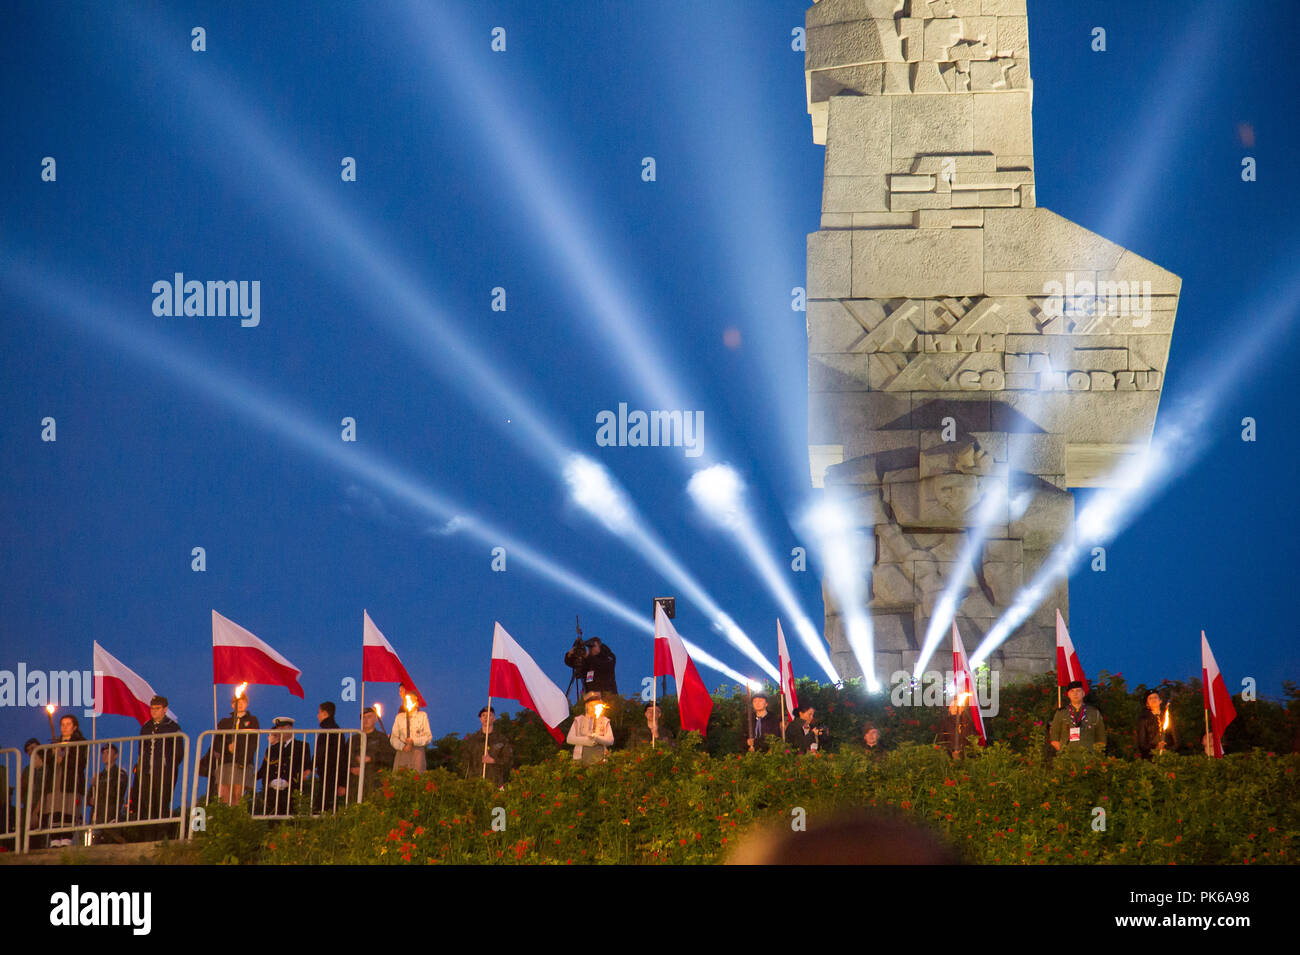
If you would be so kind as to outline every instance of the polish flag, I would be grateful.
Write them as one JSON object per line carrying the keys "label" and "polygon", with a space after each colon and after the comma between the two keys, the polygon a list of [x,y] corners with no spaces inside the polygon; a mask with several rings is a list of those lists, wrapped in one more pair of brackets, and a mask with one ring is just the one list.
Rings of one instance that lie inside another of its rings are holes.
{"label": "polish flag", "polygon": [[792,720],[794,714],[798,713],[798,704],[791,661],[779,618],[777,624],[778,648],[778,661],[781,679],[781,690],[785,705],[786,712]]}
{"label": "polish flag", "polygon": [[427,703],[407,672],[392,646],[370,618],[367,611],[363,610],[363,682],[377,682],[400,683],[409,691],[415,695],[421,707],[427,707]]}
{"label": "polish flag", "polygon": [[713,702],[682,640],[660,604],[655,602],[654,676],[673,676],[676,685],[681,726],[683,730],[697,730],[703,735],[707,735],[707,726],[713,706]]}
{"label": "polish flag", "polygon": [[514,700],[537,713],[557,743],[564,743],[565,736],[557,727],[570,715],[567,695],[548,678],[529,655],[513,639],[497,621],[494,631],[491,666],[489,696]]}
{"label": "polish flag", "polygon": [[1090,690],[1082,667],[1059,609],[1056,609],[1056,648],[1058,687],[1064,687],[1076,680],[1080,681],[1085,694]]}
{"label": "polish flag", "polygon": [[[146,681],[108,652],[96,640],[93,644],[93,665],[95,684],[95,708],[100,715],[121,715],[130,717],[142,724],[151,720],[150,701],[156,693]],[[169,707],[166,714],[174,719],[175,715]]]}
{"label": "polish flag", "polygon": [[304,699],[305,694],[298,681],[301,672],[275,650],[250,632],[212,610],[213,647],[213,684],[233,684],[244,683],[285,686],[294,695]]}
{"label": "polish flag", "polygon": [[963,694],[969,694],[968,703],[973,723],[979,737],[981,745],[986,745],[987,741],[975,689],[975,685],[964,648],[954,620],[952,626],[953,660],[953,668],[955,683],[955,699],[960,700]]}
{"label": "polish flag", "polygon": [[1209,714],[1210,730],[1213,746],[1213,756],[1223,757],[1222,738],[1227,726],[1236,718],[1236,712],[1224,679],[1218,667],[1203,630],[1202,632],[1202,669],[1204,704]]}

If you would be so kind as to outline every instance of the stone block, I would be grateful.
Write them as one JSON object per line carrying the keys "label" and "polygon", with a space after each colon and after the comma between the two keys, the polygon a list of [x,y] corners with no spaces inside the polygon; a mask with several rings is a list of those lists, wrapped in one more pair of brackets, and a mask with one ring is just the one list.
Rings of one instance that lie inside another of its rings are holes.
{"label": "stone block", "polygon": [[1161,372],[1165,371],[1171,341],[1171,337],[1160,335],[1133,335],[1126,338],[1129,356],[1129,368],[1136,370],[1152,370]]}
{"label": "stone block", "polygon": [[888,199],[890,211],[897,212],[911,212],[923,209],[947,209],[950,204],[949,194],[936,192],[922,193],[901,192],[903,193],[889,193]]}
{"label": "stone block", "polygon": [[809,233],[807,240],[807,289],[809,298],[847,298],[851,296],[852,256],[852,233],[847,231]]}
{"label": "stone block", "polygon": [[853,216],[851,213],[834,213],[830,214],[823,214],[820,219],[820,226],[822,230],[851,228]]}
{"label": "stone block", "polygon": [[1013,433],[1008,436],[1008,457],[1014,469],[1032,474],[1064,474],[1066,469],[1066,444],[1063,434]]}
{"label": "stone block", "polygon": [[[977,230],[877,230],[853,232],[851,285],[855,297],[881,298],[978,295],[983,293],[982,233]],[[841,287],[842,275],[837,265],[835,273],[836,288]],[[838,244],[834,250],[839,253],[844,246]],[[810,274],[813,254],[810,244]]]}
{"label": "stone block", "polygon": [[903,0],[816,0],[813,6],[808,8],[805,15],[805,22],[807,27],[825,26],[838,23],[866,19],[878,19],[891,20],[903,7]]}
{"label": "stone block", "polygon": [[825,168],[825,176],[883,175],[889,167],[891,159],[891,137],[892,111],[889,102],[880,97],[862,96],[843,96],[830,99],[830,121]]}
{"label": "stone block", "polygon": [[825,301],[814,300],[808,303],[807,320],[810,353],[815,354],[831,352],[849,352],[865,338],[866,331],[842,301],[835,300]]}
{"label": "stone block", "polygon": [[885,68],[883,77],[882,92],[886,94],[904,94],[912,92],[912,71],[908,63],[888,63],[883,64]]}
{"label": "stone block", "polygon": [[[986,261],[985,287],[987,295],[996,296],[1032,296],[1038,299],[1034,306],[1040,308],[1047,294],[1045,290],[1050,282],[1064,282],[1061,271],[1045,269],[1040,270],[1008,269],[1004,270],[989,268]],[[1075,270],[1076,282],[1086,278],[1089,282],[1095,280],[1096,272],[1084,269]],[[990,220],[986,214],[984,223],[987,229]]]}
{"label": "stone block", "polygon": [[932,175],[894,174],[888,177],[889,188],[891,192],[906,193],[933,192],[936,186],[936,177]]}
{"label": "stone block", "polygon": [[822,213],[840,213],[897,211],[890,206],[889,195],[883,176],[873,175],[869,176],[825,176],[824,181]]}
{"label": "stone block", "polygon": [[877,97],[882,92],[884,64],[872,63],[813,71],[808,74],[808,96],[811,103],[826,102],[834,98]]}
{"label": "stone block", "polygon": [[871,388],[871,368],[869,360],[872,356],[857,354],[824,353],[809,355],[808,366],[809,386],[811,390],[819,392],[838,392],[863,391]]}
{"label": "stone block", "polygon": [[1028,210],[988,209],[985,216],[984,240],[984,264],[989,271],[1056,271],[1055,280],[1066,288],[1069,272],[1074,274],[1076,284],[1083,271],[1113,269],[1124,250],[1114,243],[1042,207]]}
{"label": "stone block", "polygon": [[1023,16],[998,16],[997,21],[997,38],[996,47],[999,56],[1018,58],[1027,58],[1029,53],[1027,17]]}
{"label": "stone block", "polygon": [[1145,282],[1150,282],[1150,293],[1154,295],[1167,295],[1176,296],[1180,294],[1181,278],[1128,250],[1123,250],[1118,260],[1111,268],[1101,270],[1097,277],[1097,282],[1138,282],[1141,289],[1146,290]]}
{"label": "stone block", "polygon": [[1032,122],[1030,112],[1030,92],[1023,90],[972,93],[971,116],[973,134],[971,150],[992,152],[997,155],[1028,155],[1033,153]]}
{"label": "stone block", "polygon": [[903,62],[901,41],[892,20],[866,19],[809,28],[806,33],[805,70],[816,70],[867,63]]}
{"label": "stone block", "polygon": [[899,96],[886,98],[892,107],[892,153],[895,158],[916,156],[923,153],[960,153],[973,151],[972,108],[972,95],[919,93],[909,96]]}
{"label": "stone block", "polygon": [[910,228],[915,226],[915,212],[868,212],[868,213],[853,213],[853,228],[879,229],[888,228]]}
{"label": "stone block", "polygon": [[963,38],[963,22],[958,18],[926,19],[923,24],[924,40],[923,60],[937,63],[950,62],[953,58],[949,56],[949,49],[958,44]]}
{"label": "stone block", "polygon": [[1020,204],[1018,187],[1009,189],[964,190],[952,190],[951,195],[951,207],[956,208],[986,208],[995,207],[1018,208]]}

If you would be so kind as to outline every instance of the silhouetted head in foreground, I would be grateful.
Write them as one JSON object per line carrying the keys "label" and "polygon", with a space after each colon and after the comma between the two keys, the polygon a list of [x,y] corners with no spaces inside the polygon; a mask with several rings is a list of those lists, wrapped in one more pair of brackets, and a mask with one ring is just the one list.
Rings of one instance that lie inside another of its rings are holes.
{"label": "silhouetted head in foreground", "polygon": [[963,861],[931,831],[899,818],[860,811],[850,811],[819,819],[810,815],[806,831],[791,830],[794,816],[788,822],[755,830],[741,842],[727,860],[730,865],[957,865]]}

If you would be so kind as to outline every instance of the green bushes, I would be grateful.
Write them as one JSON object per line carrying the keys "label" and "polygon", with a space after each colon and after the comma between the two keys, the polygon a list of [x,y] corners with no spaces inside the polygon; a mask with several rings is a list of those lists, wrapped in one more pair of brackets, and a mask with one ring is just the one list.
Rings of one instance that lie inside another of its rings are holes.
{"label": "green bushes", "polygon": [[[721,861],[742,836],[761,822],[788,826],[793,806],[802,807],[810,820],[842,810],[865,808],[902,815],[941,834],[967,861],[981,863],[1259,863],[1292,861],[1297,829],[1296,778],[1300,757],[1270,757],[1259,751],[1216,759],[1170,756],[1153,763],[1106,758],[1059,759],[1049,765],[1000,743],[957,761],[930,746],[907,745],[874,759],[858,752],[801,757],[791,753],[710,757],[692,733],[674,750],[615,752],[605,764],[582,767],[562,753],[550,761],[521,768],[501,792],[481,780],[461,779],[445,771],[387,776],[375,797],[335,818],[304,820],[274,828],[264,837],[256,861],[271,863],[415,864],[442,863],[712,863]],[[210,816],[205,837],[226,848],[203,853],[205,860],[224,854],[242,857],[247,847],[221,831],[232,820]]]}
{"label": "green bushes", "polygon": [[[556,746],[532,713],[498,723],[514,740],[519,765],[504,791],[462,774],[458,740],[447,736],[431,750],[429,773],[381,775],[381,789],[334,818],[298,820],[268,828],[235,810],[210,812],[206,832],[198,836],[203,860],[278,863],[411,864],[716,863],[758,824],[789,826],[793,807],[804,808],[810,823],[840,811],[863,809],[899,814],[938,833],[966,860],[977,863],[1284,863],[1294,861],[1300,756],[1284,754],[1296,729],[1295,688],[1288,687],[1289,703],[1237,702],[1239,716],[1227,735],[1228,758],[1214,761],[1200,754],[1200,689],[1198,683],[1163,685],[1179,730],[1180,750],[1151,763],[1131,759],[1142,688],[1131,694],[1120,677],[1101,674],[1089,700],[1106,715],[1108,754],[1044,759],[1043,733],[1057,705],[1052,681],[1001,688],[999,714],[988,722],[992,745],[957,761],[932,745],[943,709],[894,705],[888,694],[868,698],[853,684],[840,688],[800,683],[800,698],[815,705],[839,750],[803,757],[786,752],[742,755],[747,699],[718,696],[707,739],[687,733],[673,749],[615,750],[604,764],[582,767]],[[869,756],[860,748],[861,726],[869,719],[882,729],[889,752]],[[621,742],[642,713],[636,700],[614,707],[615,738]],[[663,700],[668,725],[677,725],[675,699]]]}

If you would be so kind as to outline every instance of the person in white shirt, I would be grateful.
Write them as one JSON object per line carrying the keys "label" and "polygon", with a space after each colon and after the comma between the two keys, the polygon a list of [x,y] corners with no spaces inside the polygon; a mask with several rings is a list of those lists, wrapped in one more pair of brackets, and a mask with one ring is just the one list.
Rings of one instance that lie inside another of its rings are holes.
{"label": "person in white shirt", "polygon": [[399,685],[399,692],[402,708],[394,718],[390,741],[396,752],[393,766],[394,770],[405,768],[420,772],[426,770],[426,748],[433,740],[427,714],[419,709],[417,698],[403,685]]}
{"label": "person in white shirt", "polygon": [[586,710],[584,714],[574,718],[567,737],[567,742],[574,746],[573,759],[587,764],[603,761],[608,748],[613,747],[614,739],[609,717],[602,715],[606,708],[599,692],[592,691],[585,694],[584,699]]}

